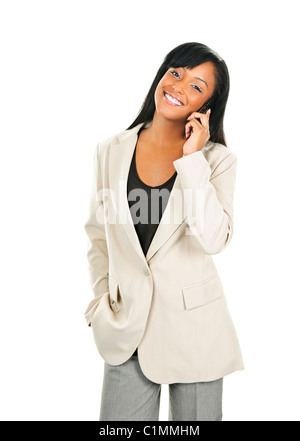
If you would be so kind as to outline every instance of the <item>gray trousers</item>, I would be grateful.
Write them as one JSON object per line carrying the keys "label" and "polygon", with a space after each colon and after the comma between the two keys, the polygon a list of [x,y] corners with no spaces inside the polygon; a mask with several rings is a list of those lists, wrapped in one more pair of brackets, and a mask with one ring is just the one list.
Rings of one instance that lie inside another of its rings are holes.
{"label": "gray trousers", "polygon": [[[140,367],[137,355],[133,355],[124,363],[117,366],[113,366],[104,362],[104,372],[101,398],[100,421],[158,421],[160,403],[161,385],[150,381],[143,373]],[[177,383],[169,384],[169,421],[222,421],[222,403],[223,377],[214,381],[207,382],[185,383]]]}

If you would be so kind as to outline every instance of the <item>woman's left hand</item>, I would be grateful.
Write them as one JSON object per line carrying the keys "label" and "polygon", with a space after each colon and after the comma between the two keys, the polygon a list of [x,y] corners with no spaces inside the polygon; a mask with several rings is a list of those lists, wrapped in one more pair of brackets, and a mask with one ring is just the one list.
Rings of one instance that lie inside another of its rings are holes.
{"label": "woman's left hand", "polygon": [[[204,114],[197,112],[193,112],[188,118],[188,122],[185,126],[185,131],[187,139],[183,146],[183,155],[185,156],[195,152],[201,150],[210,138],[209,124],[209,120],[211,111],[209,110]],[[194,118],[200,118],[201,123],[197,120]],[[191,134],[191,128],[193,129]]]}

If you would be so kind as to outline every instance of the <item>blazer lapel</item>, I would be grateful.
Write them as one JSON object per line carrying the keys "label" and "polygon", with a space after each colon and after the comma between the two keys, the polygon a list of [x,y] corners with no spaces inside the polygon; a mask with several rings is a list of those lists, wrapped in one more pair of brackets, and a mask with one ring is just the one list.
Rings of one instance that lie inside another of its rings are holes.
{"label": "blazer lapel", "polygon": [[183,198],[179,176],[177,175],[166,206],[159,224],[145,257],[138,238],[131,215],[127,197],[127,182],[129,170],[137,140],[137,133],[143,124],[148,128],[151,122],[139,124],[130,130],[122,132],[113,138],[110,151],[109,164],[109,177],[110,187],[114,208],[120,223],[123,227],[137,253],[148,262],[185,220]]}

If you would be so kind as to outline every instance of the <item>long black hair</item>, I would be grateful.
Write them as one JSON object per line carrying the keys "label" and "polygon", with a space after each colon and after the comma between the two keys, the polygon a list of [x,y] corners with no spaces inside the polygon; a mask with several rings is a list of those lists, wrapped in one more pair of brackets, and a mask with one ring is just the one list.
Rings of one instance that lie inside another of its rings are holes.
{"label": "long black hair", "polygon": [[148,122],[152,121],[156,107],[154,97],[157,86],[162,78],[170,67],[176,68],[181,67],[185,67],[191,69],[201,64],[209,61],[213,63],[215,67],[216,77],[216,85],[213,94],[209,100],[210,102],[211,114],[209,123],[210,127],[210,141],[223,144],[227,147],[223,125],[224,116],[230,88],[230,81],[228,69],[224,60],[214,51],[207,46],[197,42],[188,42],[180,45],[176,47],[167,54],[155,77],[153,82],[139,112],[135,120],[126,130],[131,129],[143,122]]}

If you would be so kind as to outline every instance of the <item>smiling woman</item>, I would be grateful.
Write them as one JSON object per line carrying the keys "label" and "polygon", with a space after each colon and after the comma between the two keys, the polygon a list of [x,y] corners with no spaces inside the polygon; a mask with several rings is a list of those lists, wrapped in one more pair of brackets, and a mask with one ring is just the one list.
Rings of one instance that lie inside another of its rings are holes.
{"label": "smiling woman", "polygon": [[[180,101],[185,107],[180,115],[179,114],[181,130],[179,130],[179,135],[184,135],[184,124],[188,116],[194,111],[201,112],[211,109],[211,114],[209,122],[210,137],[210,141],[218,143],[227,146],[223,126],[224,116],[230,88],[230,79],[228,69],[224,60],[214,51],[205,45],[196,42],[194,43],[186,43],[178,46],[168,53],[159,69],[147,94],[143,104],[136,118],[127,130],[132,129],[140,123],[153,121],[156,109],[159,102],[164,93],[168,93],[176,99]],[[170,139],[178,138],[178,130],[175,136]],[[213,103],[209,106],[205,106],[206,103]]]}
{"label": "smiling woman", "polygon": [[[189,105],[192,109],[201,107],[210,97],[211,99],[215,88],[216,78],[216,74],[214,64],[211,62],[207,62],[188,70],[182,67],[177,69],[169,69],[158,85],[156,92],[156,96],[158,95],[161,89],[169,89],[172,87],[177,93],[164,90],[163,93],[176,100],[177,98],[177,105],[181,105],[185,106]],[[174,77],[177,78],[174,85]],[[202,78],[199,77],[201,74]],[[199,75],[198,77],[194,75]]]}
{"label": "smiling woman", "polygon": [[[221,421],[223,376],[244,368],[238,340],[227,306],[224,289],[211,256],[224,250],[231,241],[233,232],[233,200],[237,159],[234,153],[226,146],[223,128],[223,119],[229,91],[229,75],[225,62],[213,51],[201,43],[186,43],[172,50],[166,57],[158,71],[138,116],[129,128],[102,141],[96,146],[90,212],[85,227],[89,239],[88,258],[94,298],[89,304],[85,314],[87,322],[92,328],[97,348],[105,361],[100,414],[100,421],[156,421],[159,415],[161,384],[169,384],[169,421]],[[110,205],[113,211],[112,224],[104,214]]]}

